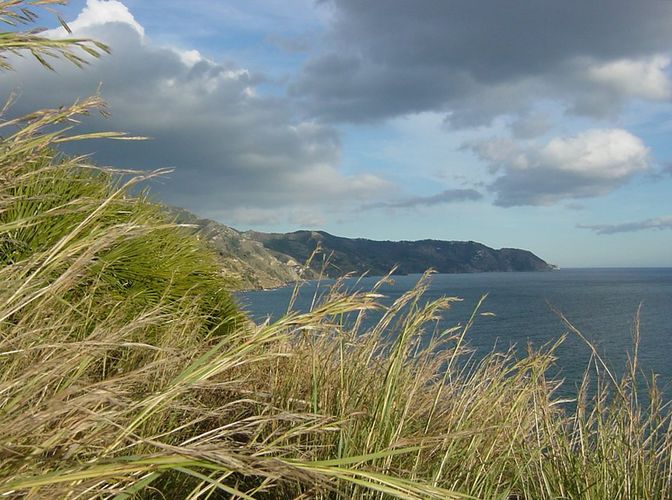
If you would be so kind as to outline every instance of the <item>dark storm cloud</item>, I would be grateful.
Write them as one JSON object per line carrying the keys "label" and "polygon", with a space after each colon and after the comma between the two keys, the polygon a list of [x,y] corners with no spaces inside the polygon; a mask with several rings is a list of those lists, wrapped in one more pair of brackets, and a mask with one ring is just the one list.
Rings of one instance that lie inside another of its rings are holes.
{"label": "dark storm cloud", "polygon": [[551,98],[563,101],[570,111],[591,116],[610,116],[629,97],[659,100],[670,99],[670,87],[664,72],[672,44],[672,2],[665,1],[599,0],[518,0],[514,2],[462,0],[425,0],[412,2],[405,0],[328,0],[335,13],[325,52],[309,61],[292,87],[293,94],[303,100],[313,114],[329,121],[369,121],[423,111],[444,111],[453,125],[468,126],[486,123],[494,116],[516,110],[534,98]]}
{"label": "dark storm cloud", "polygon": [[403,199],[398,201],[382,202],[363,205],[362,209],[395,208],[413,208],[421,206],[430,206],[467,201],[476,201],[482,199],[484,195],[473,189],[454,189],[446,190],[433,196],[420,196]]}
{"label": "dark storm cloud", "polygon": [[[120,130],[153,138],[145,142],[88,142],[81,146],[84,152],[94,152],[96,162],[115,166],[145,169],[175,166],[175,172],[152,188],[167,202],[189,208],[207,216],[222,218],[230,222],[282,222],[314,219],[321,208],[347,200],[361,201],[390,186],[376,176],[364,174],[348,176],[339,171],[340,147],[338,135],[331,127],[298,119],[285,99],[258,95],[257,86],[264,79],[233,64],[218,64],[205,59],[195,52],[184,52],[150,43],[122,4],[116,2],[89,2],[95,11],[72,23],[76,35],[92,36],[109,44],[113,54],[94,62],[83,71],[58,62],[56,74],[47,72],[31,59],[16,59],[16,72],[2,75],[4,90],[16,89],[20,96],[12,112],[18,114],[49,106],[59,106],[96,92],[102,81],[102,96],[110,102],[111,119],[85,118],[81,130]],[[108,16],[121,22],[100,22]]]}
{"label": "dark storm cloud", "polygon": [[640,221],[617,224],[587,225],[581,224],[577,226],[580,228],[589,229],[598,234],[605,235],[620,233],[633,232],[645,230],[659,230],[672,229],[672,216],[664,216],[662,217],[653,218]]}

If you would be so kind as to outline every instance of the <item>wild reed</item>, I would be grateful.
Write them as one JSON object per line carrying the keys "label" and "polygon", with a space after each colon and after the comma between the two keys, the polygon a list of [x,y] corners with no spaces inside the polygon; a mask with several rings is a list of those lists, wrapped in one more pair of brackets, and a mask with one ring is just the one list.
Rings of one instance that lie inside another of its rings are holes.
{"label": "wild reed", "polygon": [[[494,352],[478,360],[468,350],[468,335],[478,314],[446,330],[437,320],[456,298],[426,302],[423,297],[430,275],[390,306],[381,305],[379,287],[367,292],[346,292],[339,282],[306,313],[291,311],[277,322],[254,325],[238,310],[228,292],[236,285],[221,274],[214,257],[187,228],[175,224],[142,195],[132,197],[128,188],[153,175],[99,170],[85,159],[58,154],[59,143],[86,138],[124,138],[119,133],[72,135],[70,128],[78,116],[104,105],[98,98],[1,122],[0,157],[0,495],[33,498],[123,498],[163,496],[169,498],[547,498],[671,498],[672,445],[669,408],[652,382],[646,399],[637,394],[639,372],[635,348],[626,375],[617,380],[595,352],[575,401],[560,401],[556,395],[559,382],[547,378],[558,343],[523,356]],[[66,54],[56,42],[5,33],[0,39],[0,51],[34,50],[37,56]],[[32,21],[33,16],[20,8],[45,2],[0,1],[0,21]],[[380,315],[374,326],[364,328],[366,314]],[[62,41],[69,51],[81,48],[83,41]]]}

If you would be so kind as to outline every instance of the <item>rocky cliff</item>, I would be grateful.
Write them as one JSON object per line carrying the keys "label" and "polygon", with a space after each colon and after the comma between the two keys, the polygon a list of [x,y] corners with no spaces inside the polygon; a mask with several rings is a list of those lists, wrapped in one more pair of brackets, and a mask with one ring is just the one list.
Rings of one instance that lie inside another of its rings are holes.
{"label": "rocky cliff", "polygon": [[297,261],[290,256],[278,254],[265,248],[261,242],[248,238],[246,234],[212,220],[199,218],[186,210],[176,209],[169,209],[175,218],[176,222],[194,226],[198,236],[207,242],[219,257],[223,270],[231,276],[238,282],[241,289],[262,289],[278,287],[302,279],[309,279],[313,277],[312,270],[302,270],[302,261]]}

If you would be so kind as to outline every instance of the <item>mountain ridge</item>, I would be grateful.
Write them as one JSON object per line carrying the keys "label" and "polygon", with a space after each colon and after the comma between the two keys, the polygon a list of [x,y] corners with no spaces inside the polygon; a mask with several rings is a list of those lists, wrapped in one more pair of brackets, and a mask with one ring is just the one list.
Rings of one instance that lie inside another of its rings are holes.
{"label": "mountain ridge", "polygon": [[280,254],[288,255],[297,261],[302,262],[306,261],[318,246],[330,259],[330,265],[326,270],[328,276],[333,277],[352,272],[356,273],[385,274],[396,266],[395,274],[408,274],[421,273],[430,267],[441,273],[503,271],[507,272],[526,271],[547,271],[554,270],[552,266],[528,250],[513,248],[494,249],[476,241],[452,241],[433,239],[392,241],[388,240],[374,240],[366,238],[346,238],[332,235],[324,231],[301,230],[289,233],[266,233],[255,231],[247,231],[243,233],[246,237],[260,242],[268,249]]}
{"label": "mountain ridge", "polygon": [[[357,274],[384,275],[394,269],[394,274],[419,274],[431,268],[440,273],[504,272],[549,271],[555,268],[528,250],[513,248],[494,249],[476,241],[456,241],[432,239],[395,241],[340,237],[321,230],[301,230],[288,233],[268,233],[256,231],[239,231],[216,221],[200,217],[184,209],[168,208],[177,223],[193,226],[197,235],[215,251],[225,272],[239,283],[240,289],[261,289],[274,288],[305,279],[314,279],[321,275],[334,278],[351,273]],[[313,259],[310,266],[305,266],[318,247],[324,258]]]}

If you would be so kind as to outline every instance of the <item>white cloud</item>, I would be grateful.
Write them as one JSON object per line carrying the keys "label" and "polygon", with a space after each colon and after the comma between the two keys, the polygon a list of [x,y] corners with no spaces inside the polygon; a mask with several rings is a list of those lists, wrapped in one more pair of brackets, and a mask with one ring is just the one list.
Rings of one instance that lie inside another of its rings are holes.
{"label": "white cloud", "polygon": [[[68,25],[73,32],[84,33],[106,23],[123,23],[133,28],[141,37],[145,37],[145,30],[136,20],[127,7],[121,2],[117,0],[87,0],[86,5],[75,20],[68,23]],[[63,28],[59,28],[50,32],[51,36],[68,36],[67,32]]]}
{"label": "white cloud", "polygon": [[191,50],[183,50],[179,51],[180,58],[185,65],[189,66],[193,66],[197,63],[204,59],[200,52],[197,50],[193,49]]}
{"label": "white cloud", "polygon": [[299,118],[287,99],[263,94],[258,88],[263,77],[233,63],[217,63],[204,58],[197,52],[154,44],[125,6],[116,0],[88,0],[87,5],[77,19],[70,24],[75,36],[89,36],[107,43],[113,54],[94,61],[83,71],[63,62],[54,63],[58,72],[48,73],[29,58],[16,58],[16,72],[4,76],[7,89],[17,88],[22,94],[14,113],[28,112],[40,107],[59,106],[96,92],[101,81],[103,97],[109,101],[112,114],[110,120],[85,119],[83,127],[98,130],[120,130],[151,137],[151,141],[127,143],[93,142],[82,144],[80,152],[96,151],[94,159],[108,165],[146,169],[175,166],[175,172],[153,188],[166,202],[190,209],[202,215],[226,214],[232,224],[256,222],[298,223],[317,219],[307,215],[377,195],[389,185],[380,176],[364,173],[349,176],[340,169],[340,146],[338,134],[331,127]]}
{"label": "white cloud", "polygon": [[568,198],[587,198],[605,194],[628,182],[633,176],[650,169],[649,150],[640,139],[629,132],[621,129],[590,129],[574,136],[554,138],[545,144],[534,143],[524,146],[508,139],[495,139],[472,144],[471,148],[479,158],[487,163],[492,172],[500,174],[490,188],[497,196],[496,204],[504,206],[525,205],[547,205],[556,203]]}
{"label": "white cloud", "polygon": [[527,153],[537,157],[532,160],[534,167],[570,172],[592,178],[611,179],[622,179],[635,173],[644,171],[649,168],[649,151],[640,139],[627,131],[620,129],[592,129],[575,136],[566,138],[554,138],[536,153],[532,151]]}
{"label": "white cloud", "polygon": [[668,76],[667,71],[670,65],[670,57],[658,55],[642,59],[623,59],[590,66],[587,70],[587,79],[599,85],[620,95],[657,101],[669,100],[672,96],[672,82]]}
{"label": "white cloud", "polygon": [[489,165],[490,170],[494,172],[500,169],[516,169],[521,170],[529,167],[529,159],[526,153],[520,147],[518,143],[510,139],[498,138],[488,140],[475,142],[472,146],[473,150],[481,160],[486,161]]}

